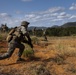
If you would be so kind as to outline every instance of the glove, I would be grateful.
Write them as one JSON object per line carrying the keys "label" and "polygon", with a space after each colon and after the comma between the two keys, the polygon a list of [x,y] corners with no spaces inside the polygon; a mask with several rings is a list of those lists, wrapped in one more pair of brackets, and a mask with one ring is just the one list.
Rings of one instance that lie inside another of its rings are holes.
{"label": "glove", "polygon": [[29,44],[31,48],[33,48],[33,44],[30,42],[27,43]]}
{"label": "glove", "polygon": [[33,46],[34,45],[30,44],[30,47],[33,48]]}

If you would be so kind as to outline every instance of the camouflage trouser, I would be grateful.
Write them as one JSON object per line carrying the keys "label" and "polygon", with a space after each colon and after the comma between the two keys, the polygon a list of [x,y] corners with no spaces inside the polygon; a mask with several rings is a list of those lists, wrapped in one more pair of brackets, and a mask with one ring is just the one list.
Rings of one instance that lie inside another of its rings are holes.
{"label": "camouflage trouser", "polygon": [[13,53],[15,49],[15,48],[19,48],[18,57],[19,59],[21,57],[25,47],[23,44],[13,41],[11,41],[8,46],[9,47],[7,53],[4,54],[0,56],[0,60],[5,59],[11,57],[11,56]]}
{"label": "camouflage trouser", "polygon": [[46,35],[42,35],[44,36],[44,40],[48,41],[47,40],[47,39]]}

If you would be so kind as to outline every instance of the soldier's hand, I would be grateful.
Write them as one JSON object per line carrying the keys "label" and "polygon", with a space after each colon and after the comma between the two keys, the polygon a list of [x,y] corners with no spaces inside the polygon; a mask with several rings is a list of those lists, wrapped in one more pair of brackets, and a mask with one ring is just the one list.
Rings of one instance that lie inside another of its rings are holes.
{"label": "soldier's hand", "polygon": [[30,44],[31,48],[33,48],[33,46],[34,45]]}
{"label": "soldier's hand", "polygon": [[30,42],[27,43],[29,44],[31,48],[33,48],[33,44]]}

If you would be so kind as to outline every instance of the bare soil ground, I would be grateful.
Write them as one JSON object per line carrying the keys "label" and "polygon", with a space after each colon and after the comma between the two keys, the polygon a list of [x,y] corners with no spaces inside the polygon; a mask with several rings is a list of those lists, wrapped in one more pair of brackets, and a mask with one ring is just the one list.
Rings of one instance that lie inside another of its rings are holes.
{"label": "bare soil ground", "polygon": [[[48,37],[48,41],[41,41],[41,38],[38,45],[36,44],[34,44],[35,58],[31,59],[33,60],[29,59],[28,59],[22,56],[25,60],[26,61],[18,63],[16,62],[18,49],[16,49],[12,56],[8,59],[0,60],[0,75],[76,75],[76,37]],[[5,41],[1,41],[0,44],[0,54],[4,54],[7,51],[8,47],[7,42]]]}

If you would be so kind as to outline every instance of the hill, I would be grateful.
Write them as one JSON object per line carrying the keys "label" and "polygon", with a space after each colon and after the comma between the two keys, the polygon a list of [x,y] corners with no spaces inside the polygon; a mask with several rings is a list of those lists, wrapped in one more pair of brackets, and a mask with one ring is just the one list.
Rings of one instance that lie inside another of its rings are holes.
{"label": "hill", "polygon": [[31,26],[27,28],[29,29],[27,30],[31,30],[35,28],[36,27],[36,29],[46,29],[48,27],[41,27]]}
{"label": "hill", "polygon": [[56,25],[51,26],[51,28],[56,28],[63,27],[67,28],[65,27],[76,27],[76,22],[66,22],[68,23],[64,23],[64,24],[60,26]]}
{"label": "hill", "polygon": [[56,25],[52,25],[54,26],[51,26],[51,28],[58,28],[60,26]]}
{"label": "hill", "polygon": [[76,22],[69,22],[64,24],[60,27],[76,27]]}

